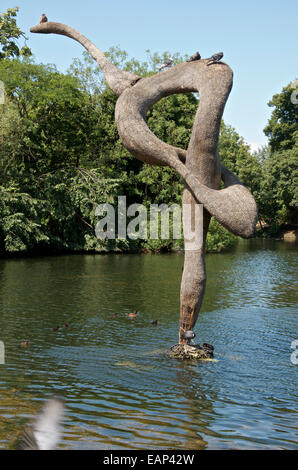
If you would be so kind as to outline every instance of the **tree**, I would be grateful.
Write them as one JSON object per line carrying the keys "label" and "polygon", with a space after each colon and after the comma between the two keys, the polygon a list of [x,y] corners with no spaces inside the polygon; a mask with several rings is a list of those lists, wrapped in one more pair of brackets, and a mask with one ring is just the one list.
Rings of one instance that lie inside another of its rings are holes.
{"label": "tree", "polygon": [[[17,7],[8,9],[6,12],[0,14],[0,59],[3,59],[11,57],[17,57],[22,56],[27,57],[31,55],[31,51],[26,44],[27,39],[23,31],[17,26],[16,19],[17,13],[20,9]],[[20,38],[25,41],[25,45],[21,47],[16,43]]]}
{"label": "tree", "polygon": [[[5,84],[5,88],[9,104],[1,109],[1,126],[6,126],[6,131],[11,135],[22,135],[22,146],[14,146],[15,162],[24,165],[27,169],[40,171],[51,171],[61,168],[78,166],[81,158],[85,153],[88,132],[90,105],[85,96],[78,88],[78,83],[75,78],[59,73],[54,66],[35,65],[31,61],[3,60],[0,64],[0,77]],[[9,122],[8,117],[13,108],[18,115],[17,119],[21,122],[21,129],[14,129],[14,122],[10,122],[10,128],[8,132]],[[6,154],[11,141],[4,139],[0,151]]]}
{"label": "tree", "polygon": [[297,142],[292,149],[276,151],[270,154],[264,165],[263,172],[263,177],[260,189],[259,203],[261,214],[266,221],[272,225],[291,224],[297,223],[298,195],[298,141],[297,134],[294,138]]}
{"label": "tree", "polygon": [[269,101],[268,106],[273,107],[273,111],[268,123],[264,130],[265,135],[268,137],[271,150],[273,152],[292,149],[297,143],[298,119],[298,108],[297,104],[293,103],[291,99],[291,95],[293,91],[293,86],[290,84],[282,89],[281,93],[274,95],[271,101]]}
{"label": "tree", "polygon": [[240,136],[232,126],[226,125],[222,120],[219,141],[219,151],[223,164],[231,171],[236,174],[244,185],[248,187],[257,200],[262,179],[262,166],[261,162],[256,155],[252,155],[249,150],[249,146],[245,144],[244,139]]}
{"label": "tree", "polygon": [[270,107],[274,107],[271,117],[264,131],[269,139],[269,151],[263,166],[263,177],[260,189],[260,206],[264,217],[269,223],[278,225],[286,223],[297,223],[298,194],[298,109],[297,104],[293,103],[291,99],[293,88],[291,83],[282,89],[281,93],[274,95],[272,99],[268,104]]}

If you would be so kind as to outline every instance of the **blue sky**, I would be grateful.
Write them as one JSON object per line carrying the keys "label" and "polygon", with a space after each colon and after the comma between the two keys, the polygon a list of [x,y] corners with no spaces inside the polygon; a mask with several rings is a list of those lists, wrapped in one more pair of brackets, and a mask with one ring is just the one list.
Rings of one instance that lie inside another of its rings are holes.
{"label": "blue sky", "polygon": [[272,110],[266,105],[274,94],[280,92],[283,86],[297,78],[298,51],[297,44],[297,26],[298,0],[206,0],[137,0],[85,0],[81,2],[74,0],[12,0],[1,0],[1,12],[16,5],[20,7],[17,24],[29,35],[29,44],[38,62],[53,63],[62,71],[66,70],[74,58],[81,55],[83,48],[73,40],[62,36],[48,35],[36,35],[29,32],[30,27],[38,22],[41,13],[45,12],[50,20],[62,22],[71,25],[83,33],[103,51],[117,45],[128,52],[130,56],[140,60],[146,60],[146,49],[161,53],[165,51],[192,54],[198,50],[204,58],[218,51],[224,51],[224,61],[230,65],[234,72],[234,85],[225,110],[224,119],[236,129],[253,148],[267,143],[263,131]]}

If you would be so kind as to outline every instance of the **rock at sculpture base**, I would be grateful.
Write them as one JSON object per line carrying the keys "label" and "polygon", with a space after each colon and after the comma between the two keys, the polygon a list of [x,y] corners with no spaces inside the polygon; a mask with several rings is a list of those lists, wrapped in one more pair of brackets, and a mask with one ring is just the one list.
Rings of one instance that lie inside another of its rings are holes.
{"label": "rock at sculpture base", "polygon": [[166,351],[165,354],[171,357],[178,359],[198,359],[200,360],[213,359],[213,350],[214,350],[213,346],[204,343],[203,346],[199,345],[182,344],[178,344],[173,346]]}
{"label": "rock at sculpture base", "polygon": [[298,240],[298,230],[292,230],[285,232],[283,235],[283,240],[287,242],[297,242]]}

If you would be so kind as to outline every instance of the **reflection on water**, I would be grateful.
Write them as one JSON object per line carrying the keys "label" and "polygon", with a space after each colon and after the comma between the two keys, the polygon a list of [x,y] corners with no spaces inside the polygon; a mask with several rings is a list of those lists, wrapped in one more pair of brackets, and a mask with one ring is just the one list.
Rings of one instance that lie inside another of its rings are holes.
{"label": "reflection on water", "polygon": [[[216,362],[182,362],[164,357],[163,351],[177,342],[180,281],[183,255],[77,255],[0,261],[0,339],[5,342],[6,364],[0,366],[0,447],[7,447],[8,441],[35,412],[45,398],[55,394],[64,396],[67,404],[64,436],[60,448],[81,449],[120,449],[297,448],[297,365],[290,363],[291,341],[298,339],[295,279],[297,246],[279,242],[253,241],[241,243],[230,253],[207,255],[208,282],[203,306],[196,328],[198,342],[214,343]],[[141,312],[137,319],[126,318],[125,314],[136,308]],[[29,347],[20,348],[20,342],[30,340]],[[150,325],[157,318],[158,326]]]}

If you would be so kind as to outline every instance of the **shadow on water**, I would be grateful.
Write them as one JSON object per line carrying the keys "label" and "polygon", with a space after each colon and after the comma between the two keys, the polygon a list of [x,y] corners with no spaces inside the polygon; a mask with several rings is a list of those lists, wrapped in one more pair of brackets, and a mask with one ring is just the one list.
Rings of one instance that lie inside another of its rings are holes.
{"label": "shadow on water", "polygon": [[[297,246],[278,242],[256,240],[241,243],[230,253],[207,255],[208,282],[203,306],[196,328],[198,342],[209,342],[215,345],[216,362],[182,362],[164,357],[163,352],[177,341],[180,281],[183,255],[83,255],[35,258],[0,261],[0,340],[5,342],[5,364],[0,366],[0,446],[5,447],[22,425],[32,417],[44,399],[54,394],[64,395],[67,405],[64,436],[60,447],[78,449],[148,449],[263,448],[290,449],[297,448],[296,432],[297,365],[291,363],[291,342],[297,338],[297,292],[295,288],[295,274]],[[141,313],[135,320],[125,314],[135,309]],[[30,340],[29,346],[21,347],[20,342]],[[158,320],[157,326],[150,325],[152,320]]]}

